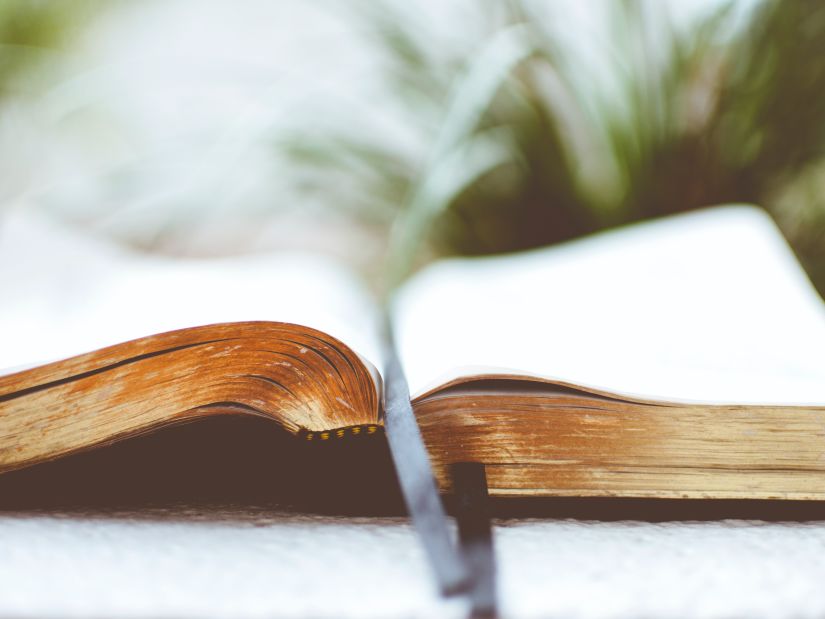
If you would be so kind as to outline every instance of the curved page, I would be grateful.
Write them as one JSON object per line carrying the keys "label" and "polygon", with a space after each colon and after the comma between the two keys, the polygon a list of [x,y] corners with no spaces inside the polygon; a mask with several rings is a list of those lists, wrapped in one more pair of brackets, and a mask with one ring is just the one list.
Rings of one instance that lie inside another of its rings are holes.
{"label": "curved page", "polygon": [[0,368],[18,369],[68,357],[129,340],[176,329],[223,322],[274,321],[293,323],[315,328],[342,341],[377,367],[381,367],[376,308],[366,290],[352,273],[323,257],[296,253],[263,254],[214,259],[175,259],[142,255],[82,234],[28,212],[17,212],[0,221],[0,321]]}
{"label": "curved page", "polygon": [[821,351],[825,349],[825,308],[773,222],[759,208],[738,206],[715,208],[628,227],[552,248],[499,257],[442,261],[418,273],[400,292],[393,307],[400,355],[414,395],[455,378],[481,373],[537,375],[637,399],[732,404],[825,404],[825,369]]}

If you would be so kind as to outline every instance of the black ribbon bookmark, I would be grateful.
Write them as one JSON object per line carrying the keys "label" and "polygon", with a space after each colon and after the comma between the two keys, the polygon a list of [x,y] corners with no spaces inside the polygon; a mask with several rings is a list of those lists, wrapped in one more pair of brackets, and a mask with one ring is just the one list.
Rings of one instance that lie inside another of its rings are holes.
{"label": "black ribbon bookmark", "polygon": [[486,472],[483,464],[476,462],[462,462],[451,465],[454,499],[454,512],[458,525],[460,545],[464,561],[471,576],[471,586],[468,593],[471,601],[471,617],[490,619],[498,616],[496,582],[496,570]]}
{"label": "black ribbon bookmark", "polygon": [[395,347],[391,330],[388,324],[385,330],[384,405],[384,422],[386,434],[404,499],[414,527],[420,538],[442,594],[450,595],[467,591],[471,586],[471,576],[451,537],[446,514],[438,492],[428,455],[411,407],[409,389]]}

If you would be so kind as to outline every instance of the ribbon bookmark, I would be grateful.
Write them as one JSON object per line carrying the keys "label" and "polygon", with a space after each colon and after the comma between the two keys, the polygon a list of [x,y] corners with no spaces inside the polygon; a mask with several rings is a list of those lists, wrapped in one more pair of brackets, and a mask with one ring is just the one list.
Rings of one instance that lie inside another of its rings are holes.
{"label": "ribbon bookmark", "polygon": [[385,431],[403,495],[413,526],[418,534],[442,594],[450,595],[466,591],[471,586],[470,575],[450,533],[446,513],[440,498],[428,456],[411,406],[409,390],[395,347],[391,329],[388,322],[385,331],[384,404],[384,418]]}
{"label": "ribbon bookmark", "polygon": [[450,470],[453,483],[455,506],[454,511],[458,526],[460,544],[466,566],[472,577],[472,586],[469,591],[471,606],[471,615],[474,619],[491,618],[498,616],[497,608],[496,566],[486,473],[484,464],[476,462],[461,462],[452,464]]}

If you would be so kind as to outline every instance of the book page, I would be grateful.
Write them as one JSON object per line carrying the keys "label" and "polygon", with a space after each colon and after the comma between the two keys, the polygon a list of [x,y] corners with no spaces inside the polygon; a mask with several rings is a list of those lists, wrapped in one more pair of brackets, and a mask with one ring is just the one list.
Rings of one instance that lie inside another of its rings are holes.
{"label": "book page", "polygon": [[140,254],[62,226],[31,212],[22,211],[10,213],[0,224],[0,368],[14,370],[60,359],[139,337],[172,330],[220,322],[256,320],[290,322],[312,327],[338,338],[371,363],[381,367],[377,308],[356,276],[325,257],[291,252],[208,259],[179,259]]}
{"label": "book page", "polygon": [[498,367],[504,373],[533,374],[630,396],[674,401],[757,404],[825,404],[825,307],[775,225],[764,212],[751,206],[715,208],[643,223],[550,248],[499,257],[444,260],[425,269],[404,285],[395,302],[394,316],[400,355],[414,395],[454,377]]}

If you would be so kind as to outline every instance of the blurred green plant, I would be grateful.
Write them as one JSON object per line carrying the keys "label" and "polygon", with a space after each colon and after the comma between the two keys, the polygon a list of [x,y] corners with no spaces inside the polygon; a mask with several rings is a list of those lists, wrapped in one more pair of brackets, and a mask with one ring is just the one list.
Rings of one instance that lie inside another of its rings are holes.
{"label": "blurred green plant", "polygon": [[1,0],[0,5],[0,101],[15,92],[17,81],[64,49],[64,45],[87,21],[100,4],[100,0]]}
{"label": "blurred green plant", "polygon": [[607,4],[609,29],[591,45],[610,60],[607,71],[595,72],[563,38],[560,25],[523,0],[477,10],[465,30],[476,35],[468,46],[435,46],[427,31],[386,4],[368,4],[360,14],[365,31],[373,35],[384,61],[388,86],[396,95],[414,127],[431,147],[418,157],[374,136],[341,135],[291,142],[291,155],[315,171],[308,188],[327,188],[337,181],[351,191],[334,194],[364,219],[386,225],[395,222],[392,262],[395,281],[404,276],[421,257],[425,239],[439,253],[482,254],[516,250],[552,243],[624,223],[719,203],[750,202],[761,204],[771,212],[795,248],[821,292],[825,289],[825,4],[817,0],[763,1],[747,11],[732,1],[681,29],[660,1],[626,0]]}

